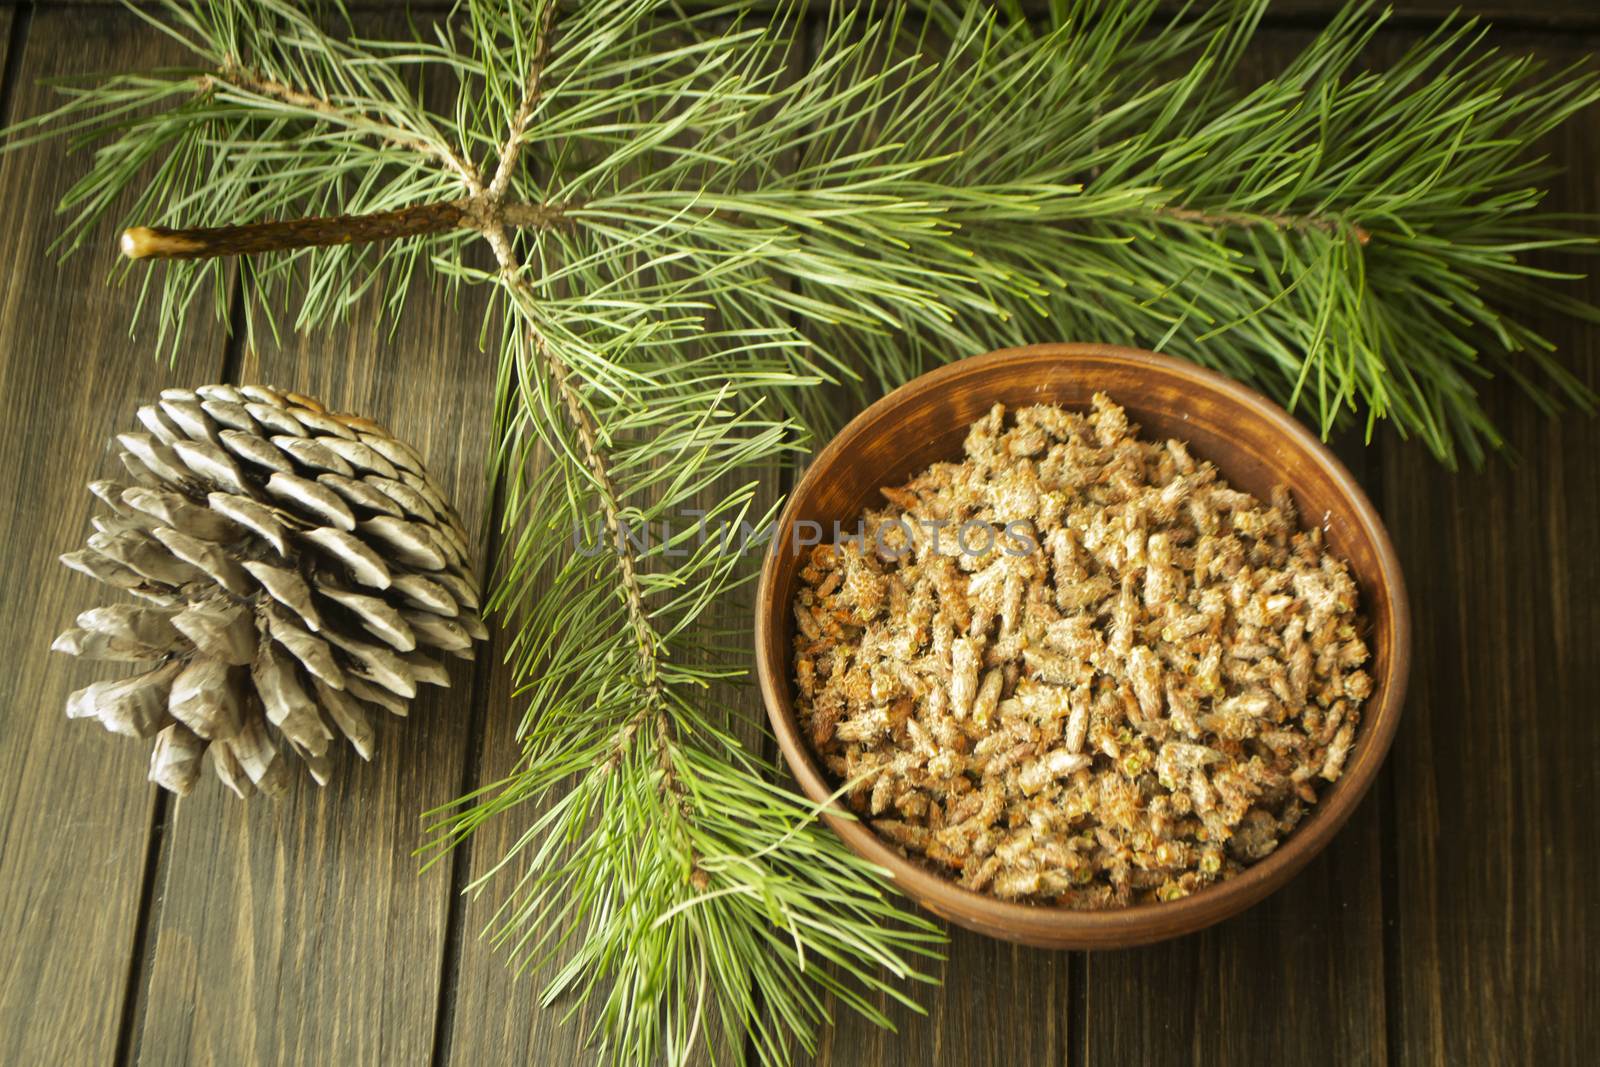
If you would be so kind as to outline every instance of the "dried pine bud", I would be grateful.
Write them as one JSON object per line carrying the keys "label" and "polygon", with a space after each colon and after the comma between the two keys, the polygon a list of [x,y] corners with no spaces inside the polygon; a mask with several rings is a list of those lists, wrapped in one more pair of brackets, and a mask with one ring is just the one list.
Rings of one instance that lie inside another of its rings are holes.
{"label": "dried pine bud", "polygon": [[[1232,488],[1179,442],[1141,442],[1120,407],[1098,394],[1088,415],[1037,405],[1008,416],[998,405],[969,429],[962,462],[936,464],[904,484],[882,490],[887,506],[862,516],[864,529],[941,530],[941,549],[919,531],[915,552],[890,558],[846,546],[816,549],[795,601],[797,710],[825,766],[842,780],[857,780],[850,802],[887,838],[976,890],[1085,908],[1178,899],[1271,853],[1316,798],[1313,779],[1336,780],[1355,742],[1361,703],[1373,688],[1354,610],[1355,588],[1344,565],[1327,555],[1318,530],[1295,532],[1293,497],[1279,486],[1268,505]],[[1010,520],[1026,523],[1033,552],[1012,556],[990,535]]]}

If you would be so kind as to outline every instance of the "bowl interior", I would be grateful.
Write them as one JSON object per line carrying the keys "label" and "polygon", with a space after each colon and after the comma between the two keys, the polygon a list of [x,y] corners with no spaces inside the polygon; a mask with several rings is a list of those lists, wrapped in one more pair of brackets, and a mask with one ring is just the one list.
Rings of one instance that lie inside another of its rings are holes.
{"label": "bowl interior", "polygon": [[1402,578],[1385,530],[1357,484],[1326,448],[1280,408],[1244,387],[1185,362],[1134,350],[1088,345],[1038,345],[962,360],[918,379],[868,408],[815,457],[779,520],[763,571],[757,622],[758,672],[776,734],[800,785],[816,801],[834,791],[797,728],[789,663],[793,628],[791,605],[803,548],[794,533],[797,522],[816,522],[828,541],[835,521],[848,530],[867,507],[881,505],[880,487],[898,485],[934,462],[959,458],[968,426],[999,401],[1011,409],[1041,402],[1086,410],[1093,392],[1104,391],[1122,405],[1147,439],[1184,439],[1197,459],[1213,461],[1230,484],[1264,498],[1277,483],[1290,487],[1304,526],[1320,522],[1331,550],[1347,561],[1362,593],[1362,610],[1369,621],[1374,685],[1345,774],[1324,792],[1306,820],[1269,857],[1225,882],[1178,901],[1104,912],[1084,912],[1004,901],[969,891],[887,846],[861,823],[834,815],[829,820],[855,849],[891,871],[903,890],[945,918],[995,936],[1055,947],[1098,947],[1146,942],[1197,929],[1246,907],[1291,877],[1336,831],[1372,780],[1392,737],[1403,694],[1409,635]]}

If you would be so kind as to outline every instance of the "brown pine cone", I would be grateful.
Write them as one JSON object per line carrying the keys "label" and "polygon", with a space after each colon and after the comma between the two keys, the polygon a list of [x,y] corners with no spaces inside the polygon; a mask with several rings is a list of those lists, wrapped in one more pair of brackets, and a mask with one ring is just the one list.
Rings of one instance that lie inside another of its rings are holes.
{"label": "brown pine cone", "polygon": [[60,557],[69,566],[146,601],[91,609],[52,648],[81,657],[139,665],[140,674],[87,686],[68,698],[68,716],[97,719],[110,731],[155,740],[149,779],[178,794],[188,795],[207,751],[217,776],[238,795],[282,793],[291,773],[276,741],[280,738],[303,760],[319,785],[328,781],[331,743],[341,733],[364,759],[372,757],[374,709],[404,716],[419,683],[449,685],[446,671],[430,650],[471,658],[473,642],[486,636],[464,528],[412,449],[366,418],[329,412],[314,399],[265,387],[216,385],[163,391],[159,402],[137,411],[145,431],[117,436],[132,485],[100,480],[88,486],[111,510],[96,517],[87,548]]}

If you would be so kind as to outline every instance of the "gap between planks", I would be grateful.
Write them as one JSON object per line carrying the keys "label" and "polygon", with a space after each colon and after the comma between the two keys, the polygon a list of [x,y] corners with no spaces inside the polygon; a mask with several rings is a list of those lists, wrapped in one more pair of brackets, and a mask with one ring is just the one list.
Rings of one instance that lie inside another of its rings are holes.
{"label": "gap between planks", "polygon": [[[466,892],[472,857],[473,839],[470,835],[451,849],[449,889],[431,1059],[432,1067],[443,1067],[451,1061],[456,1017],[456,980],[466,939]],[[458,796],[467,796],[479,787],[483,764],[483,740],[488,704],[491,699],[497,665],[503,653],[499,620],[491,620],[492,633],[489,641],[483,643],[482,657],[474,663],[463,768]],[[488,528],[484,537],[483,573],[485,588],[489,588],[501,546],[505,506],[505,477],[497,477],[487,506]]]}

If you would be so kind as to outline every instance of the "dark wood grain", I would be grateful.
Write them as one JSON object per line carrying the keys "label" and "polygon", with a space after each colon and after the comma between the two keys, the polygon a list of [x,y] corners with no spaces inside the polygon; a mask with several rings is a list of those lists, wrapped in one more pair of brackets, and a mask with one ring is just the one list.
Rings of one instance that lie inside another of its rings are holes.
{"label": "dark wood grain", "polygon": [[[465,900],[460,921],[461,943],[453,963],[452,1019],[438,1066],[502,1062],[590,1063],[596,1057],[586,1043],[603,993],[577,1011],[570,995],[542,1008],[538,1002],[551,975],[576,950],[576,937],[543,969],[524,968],[527,961],[506,948],[491,948],[487,935],[525,869],[521,861],[512,862],[491,878],[491,872],[514,848],[530,824],[548,807],[548,802],[503,815],[483,825],[460,851],[465,883],[480,887]],[[472,786],[499,781],[515,770],[522,750],[518,732],[525,704],[512,694],[512,680],[504,673],[495,676],[485,707],[480,766],[473,769]],[[753,752],[761,752],[767,740],[760,698],[751,680],[731,679],[715,683],[691,699]],[[720,477],[699,494],[691,507],[712,509],[745,484],[756,483],[755,510],[759,511],[780,496],[790,473],[780,461],[769,461]],[[732,591],[706,610],[701,632],[748,632],[754,608],[754,582]],[[745,1035],[728,1033],[719,1015],[710,1010],[703,1024],[711,1039],[696,1052],[688,1067],[742,1063],[745,1059]],[[679,531],[695,524],[695,518],[688,514],[664,517]],[[713,336],[720,327],[715,312],[708,308],[705,328]],[[755,550],[743,563],[752,577],[760,558]],[[777,75],[785,83],[798,74],[792,68]],[[678,140],[687,146],[695,140],[685,135]],[[793,167],[792,157],[780,165]]]}
{"label": "dark wood grain", "polygon": [[[134,1056],[144,1063],[221,1062],[423,1063],[434,1048],[454,888],[450,864],[418,874],[423,812],[458,795],[474,732],[473,695],[484,690],[498,660],[481,650],[476,664],[450,660],[451,689],[424,688],[406,718],[378,721],[375,759],[369,765],[344,748],[325,789],[301,775],[282,801],[240,803],[217,788],[203,788],[175,806],[162,849],[156,908],[150,921],[148,979],[137,1005]],[[418,273],[398,324],[383,316],[376,290],[354,307],[347,322],[275,341],[265,328],[232,371],[238,381],[271,383],[319,398],[331,407],[372,417],[419,450],[476,541],[488,529],[487,462],[491,447],[495,358],[478,347],[483,293],[454,293],[426,269]],[[364,32],[393,35],[404,30],[402,18],[362,18]],[[475,545],[481,569],[485,546]]]}
{"label": "dark wood grain", "polygon": [[1379,843],[1379,804],[1370,796],[1333,844],[1291,883],[1244,914],[1194,936],[1146,948],[1089,954],[1085,969],[1085,1048],[1087,1063],[1292,1064],[1304,1063],[1379,1064],[1385,1060],[1385,1018]]}
{"label": "dark wood grain", "polygon": [[[949,943],[943,947],[943,959],[923,961],[921,969],[935,979],[934,984],[907,983],[905,988],[920,1009],[915,1011],[885,996],[873,997],[873,1007],[890,1021],[891,1030],[878,1026],[830,996],[825,1000],[832,1025],[821,1030],[814,1056],[799,1055],[798,1061],[822,1067],[847,1067],[858,1064],[885,1067],[965,1067],[970,1064],[1061,1065],[1071,1062],[1070,1049],[1082,1045],[1078,955],[1006,943],[940,922]],[[783,764],[776,741],[769,738],[765,754],[771,762]],[[849,403],[843,388],[832,390],[843,411]],[[800,792],[792,776],[785,776],[785,787]],[[797,481],[804,468],[792,472],[791,483]],[[887,971],[879,970],[879,979],[889,979]]]}
{"label": "dark wood grain", "polygon": [[1005,943],[964,930],[952,929],[946,960],[929,968],[941,985],[906,987],[927,1013],[923,1016],[879,996],[874,1005],[894,1023],[895,1032],[879,1028],[829,999],[836,1024],[822,1032],[814,1063],[821,1067],[855,1067],[869,1064],[884,1067],[963,1067],[985,1064],[1027,1067],[1068,1064],[1069,1042],[1075,1040],[1070,1020],[1072,955]]}
{"label": "dark wood grain", "polygon": [[[1084,962],[1085,1062],[1214,1063],[1382,1063],[1385,1056],[1386,999],[1383,946],[1382,781],[1326,851],[1283,889],[1247,913],[1195,937],[1141,949],[1088,955]],[[1311,41],[1310,31],[1264,31],[1241,64],[1237,81],[1247,86],[1273,76]],[[1334,450],[1376,503],[1379,484],[1377,455],[1352,431],[1333,443]],[[1273,6],[1271,14],[1316,6],[1304,0]],[[1397,15],[1422,5],[1400,3]]]}
{"label": "dark wood grain", "polygon": [[[509,954],[495,951],[485,936],[491,920],[520,870],[458,903],[456,957],[449,962],[453,982],[448,1021],[441,1038],[437,1067],[446,1064],[580,1062],[582,1020],[574,1019],[565,1029],[551,1016],[557,1013],[538,1007],[540,986],[537,976],[517,977]],[[462,791],[502,779],[514,770],[521,750],[516,737],[522,709],[512,695],[513,686],[508,670],[491,675],[485,696],[475,762]],[[509,849],[538,810],[532,809],[489,821],[457,850],[452,862],[459,864],[466,883],[482,877]],[[497,663],[506,651],[505,634],[497,631],[485,656]]]}
{"label": "dark wood grain", "polygon": [[[91,722],[69,722],[62,713],[67,693],[114,671],[49,653],[50,640],[83,609],[120,598],[56,562],[57,554],[79,547],[92,503],[84,482],[115,473],[107,438],[133,425],[133,398],[215,377],[223,361],[223,332],[210,321],[198,321],[172,368],[127,335],[129,295],[105,287],[115,230],[104,226],[91,247],[58,268],[48,246],[61,228],[53,206],[78,166],[57,142],[7,155],[0,163],[0,191],[12,222],[2,261],[7,282],[0,293],[0,384],[7,414],[0,428],[0,539],[8,555],[0,576],[0,640],[9,664],[0,681],[0,940],[8,961],[0,970],[0,1063],[105,1063],[114,1055],[137,936],[154,792],[145,782],[148,747],[107,733]],[[43,77],[175,58],[162,41],[129,34],[137,21],[124,12],[37,13],[15,78],[9,115],[33,115],[48,107],[52,93],[36,83]],[[0,12],[8,31],[12,13]]]}
{"label": "dark wood grain", "polygon": [[[1412,583],[1418,638],[1412,701],[1391,762],[1399,908],[1393,940],[1395,1043],[1400,1063],[1591,1063],[1600,1037],[1600,854],[1594,847],[1596,810],[1600,808],[1600,716],[1596,715],[1595,671],[1600,665],[1600,507],[1595,458],[1600,452],[1600,421],[1575,415],[1552,422],[1502,380],[1486,390],[1486,402],[1519,460],[1494,459],[1482,472],[1444,476],[1420,447],[1385,445],[1385,507]],[[1552,191],[1555,210],[1600,211],[1599,115],[1593,110],[1554,139],[1551,152],[1571,169]],[[1561,358],[1593,388],[1600,387],[1600,331],[1546,316],[1540,323],[1559,346]],[[1575,58],[1578,48],[1540,47],[1555,63]],[[1600,285],[1592,279],[1581,288],[1590,300],[1600,299]]]}

